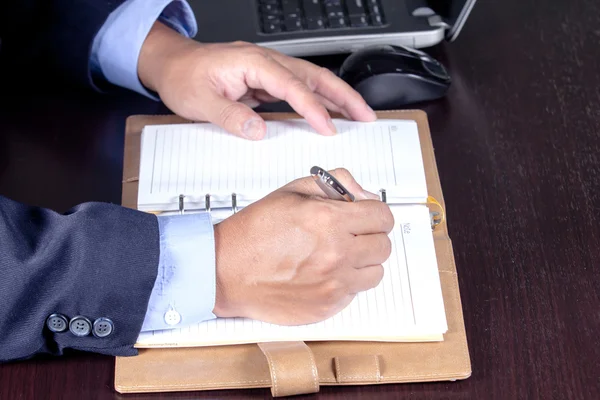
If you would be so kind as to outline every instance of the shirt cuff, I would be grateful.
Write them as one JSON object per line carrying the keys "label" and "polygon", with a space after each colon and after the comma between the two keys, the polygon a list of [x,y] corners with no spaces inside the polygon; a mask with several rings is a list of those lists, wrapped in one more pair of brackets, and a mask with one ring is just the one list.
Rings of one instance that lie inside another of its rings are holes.
{"label": "shirt cuff", "polygon": [[212,312],[215,304],[216,290],[215,252],[214,231],[210,213],[165,216],[159,216],[160,254],[157,278],[151,294],[146,315],[141,331],[147,331],[178,328],[207,320],[217,318]]}
{"label": "shirt cuff", "polygon": [[92,47],[90,62],[91,69],[95,76],[99,75],[112,84],[132,90],[153,99],[158,100],[155,95],[151,94],[140,82],[137,71],[138,61],[141,48],[153,24],[158,20],[164,23],[184,36],[193,37],[197,34],[197,26],[193,11],[186,0],[128,0],[111,13],[95,38]]}

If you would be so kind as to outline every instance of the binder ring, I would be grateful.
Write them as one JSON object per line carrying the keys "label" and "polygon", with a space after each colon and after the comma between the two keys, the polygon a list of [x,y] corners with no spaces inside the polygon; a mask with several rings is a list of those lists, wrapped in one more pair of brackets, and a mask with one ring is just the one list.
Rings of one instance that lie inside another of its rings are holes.
{"label": "binder ring", "polygon": [[[237,213],[238,209],[237,204],[237,194],[232,192],[231,197],[231,209],[234,214]],[[211,209],[211,194],[206,194],[205,197],[205,211],[210,213]],[[183,195],[181,195],[180,198],[180,210],[181,212],[181,208],[182,200],[181,199]]]}
{"label": "binder ring", "polygon": [[211,210],[210,199],[211,201],[211,196],[210,194],[206,194],[205,197],[205,208],[206,212],[210,212]]}
{"label": "binder ring", "polygon": [[237,213],[237,197],[236,193],[232,193],[231,197],[232,205],[232,210],[233,214]]}
{"label": "binder ring", "polygon": [[380,188],[381,196],[381,201],[385,203],[387,203],[387,196],[386,189],[382,188],[381,190]]}
{"label": "binder ring", "polygon": [[181,194],[179,196],[179,214],[183,215],[185,211],[185,203],[184,205],[185,199],[184,201],[185,195]]}

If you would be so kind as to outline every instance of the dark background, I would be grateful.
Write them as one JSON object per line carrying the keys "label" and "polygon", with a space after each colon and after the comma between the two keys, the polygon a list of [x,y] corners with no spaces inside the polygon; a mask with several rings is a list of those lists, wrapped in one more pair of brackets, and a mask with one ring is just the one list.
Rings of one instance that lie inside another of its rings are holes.
{"label": "dark background", "polygon": [[[449,231],[453,240],[473,370],[472,378],[460,382],[349,387],[322,387],[320,394],[306,398],[324,398],[555,399],[600,399],[600,283],[600,4],[595,0],[544,1],[527,0],[479,1],[457,41],[427,50],[447,65],[454,80],[447,98],[421,107],[428,113],[447,208]],[[124,127],[125,119],[130,114],[169,112],[160,105],[135,94],[104,96],[47,88],[28,93],[0,93],[0,194],[28,203],[63,211],[82,201],[120,202]],[[43,358],[0,366],[0,399],[141,397],[160,398],[171,395],[119,396],[113,389],[113,358],[80,353],[57,359]],[[266,390],[181,393],[172,396],[182,399],[200,398],[271,397]],[[341,58],[316,59],[329,66],[338,63]]]}

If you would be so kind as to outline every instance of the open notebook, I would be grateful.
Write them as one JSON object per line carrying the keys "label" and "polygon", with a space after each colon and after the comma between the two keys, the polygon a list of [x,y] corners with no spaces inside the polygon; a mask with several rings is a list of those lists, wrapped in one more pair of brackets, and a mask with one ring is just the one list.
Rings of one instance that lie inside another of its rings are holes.
{"label": "open notebook", "polygon": [[395,226],[390,235],[393,246],[392,254],[384,266],[385,274],[381,283],[375,288],[359,294],[347,308],[326,321],[302,326],[279,326],[241,318],[223,318],[173,329],[142,333],[138,338],[137,347],[182,347],[297,340],[440,341],[447,330],[447,325],[434,246],[429,209],[426,204],[427,191],[417,125],[413,120],[385,120],[369,123],[334,120],[339,133],[332,137],[319,136],[304,120],[267,121],[268,132],[265,140],[253,142],[235,137],[211,124],[147,125],[142,133],[138,201],[138,209],[150,212],[177,212],[183,204],[185,212],[205,212],[208,207],[215,223],[240,210],[294,179],[307,176],[312,166],[317,165],[326,169],[347,168],[364,188],[375,193],[384,191],[395,219]]}

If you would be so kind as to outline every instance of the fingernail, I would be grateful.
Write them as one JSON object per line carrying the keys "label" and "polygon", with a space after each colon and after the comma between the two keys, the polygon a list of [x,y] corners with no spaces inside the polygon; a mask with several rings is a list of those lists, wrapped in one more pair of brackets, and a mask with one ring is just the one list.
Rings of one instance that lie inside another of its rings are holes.
{"label": "fingernail", "polygon": [[243,135],[249,139],[253,139],[254,140],[262,138],[263,134],[263,121],[259,119],[253,118],[248,120],[244,123],[242,131]]}
{"label": "fingernail", "polygon": [[377,116],[373,109],[368,105],[366,105],[366,108],[367,110],[371,115],[373,119],[377,119]]}
{"label": "fingernail", "polygon": [[327,124],[330,130],[332,135],[335,135],[337,133],[337,129],[334,124],[332,120],[333,119],[328,119]]}

